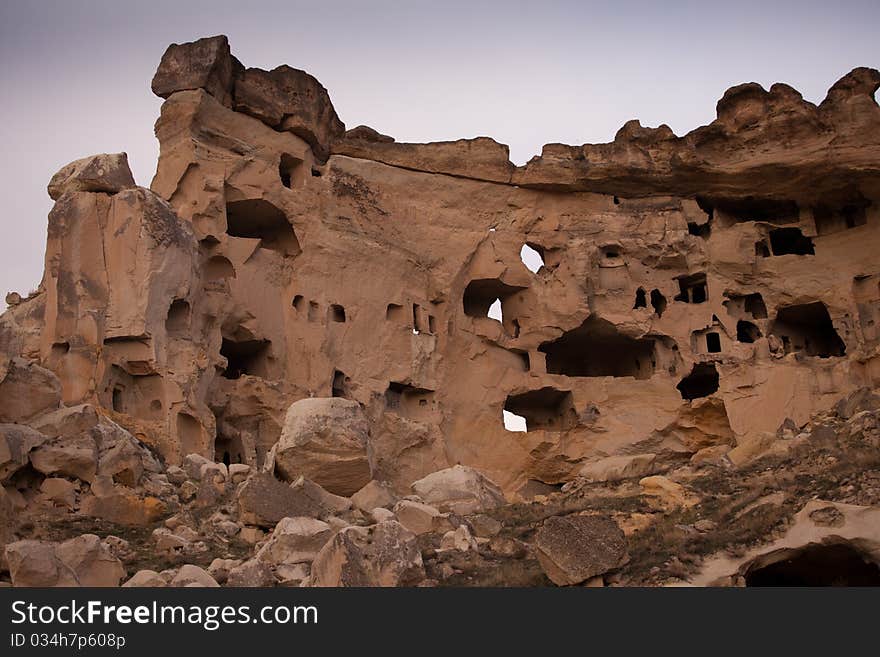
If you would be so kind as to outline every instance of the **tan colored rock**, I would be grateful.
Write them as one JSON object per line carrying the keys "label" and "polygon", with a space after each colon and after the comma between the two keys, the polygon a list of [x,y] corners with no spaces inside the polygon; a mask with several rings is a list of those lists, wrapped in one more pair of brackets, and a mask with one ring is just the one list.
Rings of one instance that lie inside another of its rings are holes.
{"label": "tan colored rock", "polygon": [[417,535],[423,534],[434,530],[435,519],[440,516],[440,512],[435,508],[426,504],[409,500],[401,500],[393,507],[393,512],[399,522],[408,530]]}
{"label": "tan colored rock", "polygon": [[47,437],[41,433],[24,425],[12,424],[0,424],[0,482],[4,483],[17,471],[29,463],[29,452],[47,441]]}
{"label": "tan colored rock", "polygon": [[470,532],[466,525],[460,525],[457,529],[448,531],[442,536],[440,546],[441,550],[457,550],[463,552],[474,551],[478,551],[478,544],[476,540]]}
{"label": "tan colored rock", "polygon": [[578,475],[590,481],[600,482],[615,481],[623,479],[647,476],[654,471],[656,460],[656,454],[637,454],[606,457],[597,461],[588,463],[579,470]]}
{"label": "tan colored rock", "polygon": [[156,571],[146,569],[137,571],[128,581],[122,584],[122,588],[143,588],[166,587],[167,583]]}
{"label": "tan colored rock", "polygon": [[229,571],[227,580],[225,585],[231,587],[269,587],[274,586],[277,580],[270,566],[264,562],[257,559],[251,559],[233,568]]}
{"label": "tan colored rock", "polygon": [[737,467],[742,467],[756,460],[773,448],[778,439],[775,434],[768,432],[764,432],[754,436],[748,436],[727,452],[727,458]]}
{"label": "tan colored rock", "polygon": [[314,560],[316,555],[332,536],[334,532],[327,523],[312,518],[298,517],[288,517],[280,521],[267,541],[256,555],[257,559],[274,566],[285,564],[309,563]]}
{"label": "tan colored rock", "polygon": [[53,176],[48,186],[49,196],[54,200],[58,200],[65,192],[100,192],[114,194],[122,190],[135,187],[135,182],[129,167],[126,153],[93,155],[73,162],[66,165]]}
{"label": "tan colored rock", "polygon": [[70,438],[57,438],[31,451],[29,457],[34,469],[46,475],[60,474],[78,478],[84,481],[92,481],[97,471],[98,450],[94,439],[88,434],[83,434]]}
{"label": "tan colored rock", "polygon": [[61,398],[61,386],[55,374],[33,362],[20,358],[13,358],[7,365],[5,376],[0,379],[0,423],[24,423],[42,413],[59,408]]}
{"label": "tan colored rock", "polygon": [[181,567],[169,584],[170,586],[181,587],[189,586],[208,587],[219,587],[218,583],[203,569],[197,566],[190,564],[186,564]]}
{"label": "tan colored rock", "polygon": [[660,507],[666,509],[672,509],[693,506],[699,502],[699,497],[680,484],[660,475],[656,475],[643,478],[639,482],[643,494]]}
{"label": "tan colored rock", "polygon": [[44,480],[40,487],[40,491],[44,498],[55,505],[62,506],[72,509],[74,508],[76,499],[76,490],[74,484],[66,479],[49,477]]}
{"label": "tan colored rock", "polygon": [[421,554],[417,546],[415,536],[396,521],[388,521],[367,527],[352,526],[342,530],[322,548],[313,562],[311,572],[311,585],[316,586],[415,586],[425,577]]}
{"label": "tan colored rock", "polygon": [[536,535],[534,545],[536,554],[541,565],[548,577],[559,586],[578,584],[624,565],[628,560],[627,543],[622,530],[610,517],[599,515],[548,517]]}
{"label": "tan colored rock", "polygon": [[459,465],[433,473],[413,483],[412,488],[425,502],[436,505],[440,510],[447,510],[461,514],[476,513],[492,509],[505,503],[504,495],[499,487],[477,470]]}
{"label": "tan colored rock", "polygon": [[298,401],[290,405],[280,439],[275,448],[275,470],[288,481],[304,475],[329,491],[339,495],[352,495],[370,481],[370,467],[367,455],[369,426],[359,404],[353,401],[339,398],[312,398]]}
{"label": "tan colored rock", "polygon": [[17,587],[42,587],[79,586],[96,587],[117,586],[126,573],[120,561],[114,557],[98,537],[92,534],[85,534],[64,542],[56,544],[30,540],[21,541],[7,545],[6,554],[13,585]]}
{"label": "tan colored rock", "polygon": [[380,507],[384,508],[392,506],[398,499],[391,490],[381,482],[375,480],[371,480],[362,488],[351,496],[351,501],[354,506],[364,512],[369,513],[374,509]]}
{"label": "tan colored rock", "polygon": [[280,482],[270,475],[258,474],[248,480],[238,492],[238,504],[241,521],[246,524],[255,525],[262,527],[275,527],[283,518],[301,516],[317,518],[326,515],[329,511],[320,500],[313,498],[301,489],[296,489],[287,484]]}

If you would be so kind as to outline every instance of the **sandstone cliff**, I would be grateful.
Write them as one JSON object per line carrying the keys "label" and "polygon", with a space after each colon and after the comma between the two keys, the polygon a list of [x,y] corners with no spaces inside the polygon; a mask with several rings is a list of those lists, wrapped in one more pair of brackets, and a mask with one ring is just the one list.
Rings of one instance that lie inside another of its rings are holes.
{"label": "sandstone cliff", "polygon": [[[128,524],[158,523],[194,497],[203,508],[280,494],[277,510],[242,509],[243,524],[270,528],[290,517],[324,517],[311,506],[294,514],[307,483],[336,498],[381,483],[381,506],[393,507],[396,519],[417,516],[450,545],[467,546],[477,528],[435,515],[483,513],[484,508],[397,508],[396,500],[415,491],[422,503],[441,505],[413,486],[436,473],[463,466],[485,478],[493,493],[474,493],[475,480],[452,476],[459,493],[523,503],[577,482],[640,479],[682,463],[745,464],[861,388],[876,388],[880,373],[880,111],[875,98],[880,72],[860,67],[841,78],[817,107],[786,84],[734,86],[717,104],[717,120],[682,137],[629,120],[610,144],[550,145],[523,167],[510,164],[506,147],[488,138],[406,145],[362,125],[347,132],[323,86],[310,74],[284,65],[271,71],[243,67],[222,36],[167,48],[151,86],[165,101],[155,128],[161,155],[150,190],[134,185],[125,154],[99,155],[69,164],[53,177],[44,278],[26,300],[13,293],[0,323],[0,414],[10,447],[3,481],[19,509],[48,500],[75,515]],[[296,530],[322,536],[327,548],[311,581],[409,584],[424,576],[422,557],[392,519],[363,517],[348,534],[330,526]],[[559,563],[554,552],[577,540],[617,546],[623,539],[602,524],[548,524],[533,548],[552,581],[576,584],[628,563],[623,550],[613,547],[584,564]],[[334,550],[367,560],[373,539],[399,547],[402,560],[374,572],[342,573]],[[642,493],[692,506],[675,481],[647,482]],[[217,468],[216,491],[174,491],[172,486],[210,480]],[[524,418],[525,432],[505,429],[505,412]],[[187,465],[196,472],[174,484],[167,472]],[[231,490],[235,465],[244,484],[252,491]],[[278,479],[294,482],[277,493]]]}

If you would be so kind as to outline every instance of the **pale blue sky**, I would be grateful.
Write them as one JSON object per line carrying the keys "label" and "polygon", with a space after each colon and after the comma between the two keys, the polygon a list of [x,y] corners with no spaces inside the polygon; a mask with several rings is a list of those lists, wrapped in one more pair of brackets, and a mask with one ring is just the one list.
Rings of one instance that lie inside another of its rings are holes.
{"label": "pale blue sky", "polygon": [[237,1],[0,0],[0,75],[5,100],[0,107],[0,140],[5,150],[0,173],[0,194],[4,200],[0,246],[0,290],[30,291],[41,278],[47,213],[51,205],[45,190],[49,177],[66,162],[92,153],[127,151],[138,184],[149,185],[158,150],[152,131],[161,101],[150,94],[150,79],[167,44],[220,33],[228,34],[234,52],[246,66],[272,67],[284,63],[310,71],[328,88],[339,115],[349,128],[364,123],[403,141],[428,141],[488,135],[510,146],[513,162],[523,163],[549,142],[581,143],[609,141],[626,119],[639,118],[645,126],[666,123],[679,135],[713,119],[715,103],[727,87],[743,82],[787,82],[817,103],[835,80],[856,66],[880,66],[880,2],[729,2],[534,2],[422,1],[395,2]]}

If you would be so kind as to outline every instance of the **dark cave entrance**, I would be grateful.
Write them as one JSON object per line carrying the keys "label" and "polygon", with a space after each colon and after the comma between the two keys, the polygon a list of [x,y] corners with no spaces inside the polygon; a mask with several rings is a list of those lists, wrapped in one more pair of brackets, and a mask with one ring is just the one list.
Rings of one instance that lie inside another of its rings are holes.
{"label": "dark cave entrance", "polygon": [[232,237],[256,238],[261,240],[260,247],[275,251],[287,256],[296,256],[302,251],[292,226],[283,212],[273,204],[263,199],[250,199],[228,202],[226,207],[227,215],[227,234]]}
{"label": "dark cave entrance", "polygon": [[844,356],[846,349],[845,344],[836,331],[826,306],[821,302],[814,302],[780,308],[772,325],[771,333],[778,336],[782,340],[786,354],[795,351],[805,352],[807,355],[825,358],[833,356]]}
{"label": "dark cave entrance", "polygon": [[227,358],[228,364],[222,375],[228,379],[237,379],[244,375],[266,377],[270,343],[268,340],[257,340],[235,341],[223,337],[220,354]]}
{"label": "dark cave entrance", "polygon": [[832,545],[812,544],[801,549],[788,558],[761,567],[751,568],[745,573],[746,587],[805,587],[856,586],[880,586],[880,567],[875,563],[866,560],[860,552],[847,542]]}
{"label": "dark cave entrance", "polygon": [[556,390],[550,386],[539,389],[507,397],[503,409],[525,419],[527,432],[539,429],[555,431],[565,430],[574,427],[577,423],[577,413],[574,407],[571,391]]}
{"label": "dark cave entrance", "polygon": [[648,338],[636,339],[619,332],[616,326],[606,320],[591,316],[578,327],[566,332],[555,340],[542,343],[538,350],[546,354],[547,373],[578,377],[634,377],[638,379],[647,379],[653,375],[655,364],[655,350],[654,341]]}
{"label": "dark cave entrance", "polygon": [[719,375],[715,366],[713,363],[696,363],[689,374],[682,379],[676,387],[680,392],[684,400],[691,400],[709,396],[717,391],[719,387]]}

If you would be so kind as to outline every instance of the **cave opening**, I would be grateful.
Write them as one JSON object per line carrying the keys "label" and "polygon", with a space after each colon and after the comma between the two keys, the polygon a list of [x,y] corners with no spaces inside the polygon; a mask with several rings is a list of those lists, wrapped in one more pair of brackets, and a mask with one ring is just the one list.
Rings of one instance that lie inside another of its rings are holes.
{"label": "cave opening", "polygon": [[610,322],[592,315],[578,327],[566,332],[557,339],[542,343],[538,349],[546,355],[547,373],[576,377],[634,377],[638,379],[647,379],[653,375],[655,363],[655,349],[654,340],[647,338],[636,339],[623,334]]}
{"label": "cave opening", "polygon": [[538,273],[541,268],[545,265],[543,253],[543,249],[537,245],[529,243],[525,243],[520,250],[520,257],[522,262],[527,269],[533,273]]}
{"label": "cave opening", "polygon": [[706,302],[708,299],[707,281],[705,273],[698,273],[693,275],[681,276],[676,279],[678,283],[680,292],[673,299],[687,303],[698,304]]}
{"label": "cave opening", "polygon": [[749,568],[745,573],[745,582],[747,587],[785,587],[880,586],[880,567],[875,563],[866,559],[864,555],[849,543],[836,543],[832,544],[810,544],[798,550],[787,558],[762,566]]}
{"label": "cave opening", "polygon": [[257,376],[265,378],[267,374],[270,345],[270,340],[247,340],[239,341],[223,338],[220,352],[227,360],[227,365],[223,373],[224,378],[231,379],[237,379],[244,375]]}
{"label": "cave opening", "polygon": [[699,398],[706,397],[716,392],[719,388],[719,375],[714,363],[697,363],[693,365],[691,372],[680,381],[676,387],[681,394],[682,398],[689,401]]}
{"label": "cave opening", "polygon": [[664,295],[657,289],[653,289],[650,294],[650,299],[651,305],[659,319],[663,314],[667,306],[667,301]]}
{"label": "cave opening", "polygon": [[823,358],[845,355],[846,345],[836,331],[826,306],[821,301],[812,303],[787,306],[778,310],[770,332],[781,339],[786,353],[795,352],[802,352],[809,356],[817,356]]}
{"label": "cave opening", "polygon": [[294,256],[300,253],[301,249],[293,228],[282,211],[275,205],[264,199],[249,199],[227,202],[227,234],[232,237],[239,237],[260,239],[260,247],[281,253],[286,256]]}
{"label": "cave opening", "polygon": [[478,318],[489,316],[490,309],[496,301],[503,307],[504,301],[524,287],[508,285],[497,279],[475,279],[468,284],[464,292],[463,301],[464,313],[469,316]]}
{"label": "cave opening", "polygon": [[338,304],[330,304],[328,311],[330,321],[337,323],[346,323],[346,314],[345,309],[342,305]]}
{"label": "cave opening", "polygon": [[738,320],[736,327],[736,337],[738,342],[745,343],[754,343],[757,339],[761,337],[761,333],[758,327],[754,323],[744,320]]}
{"label": "cave opening", "polygon": [[415,419],[423,418],[431,414],[435,407],[433,390],[419,387],[407,383],[397,382],[389,382],[385,395],[385,405],[387,410],[402,416]]}
{"label": "cave opening", "polygon": [[815,255],[813,241],[809,237],[804,236],[800,228],[790,227],[774,229],[770,231],[769,236],[771,249],[774,256],[789,255]]}
{"label": "cave opening", "polygon": [[646,291],[641,287],[639,287],[636,292],[635,301],[633,309],[646,308],[647,306],[647,298]]}
{"label": "cave opening", "polygon": [[190,305],[186,300],[180,299],[175,299],[170,305],[165,324],[166,333],[170,335],[180,335],[186,333],[189,327],[190,315]]}
{"label": "cave opening", "polygon": [[504,403],[503,411],[525,419],[526,431],[540,430],[561,431],[574,427],[577,423],[577,414],[575,409],[571,392],[560,390],[550,387],[546,387],[514,395],[509,395]]}
{"label": "cave opening", "polygon": [[707,353],[720,353],[722,350],[721,345],[720,334],[716,332],[710,332],[705,334]]}
{"label": "cave opening", "polygon": [[212,281],[235,277],[235,271],[233,265],[226,257],[217,255],[212,257],[206,262],[204,270],[206,281]]}
{"label": "cave opening", "polygon": [[286,153],[281,155],[279,166],[279,176],[283,186],[289,189],[301,186],[305,178],[303,168],[303,160],[294,157]]}
{"label": "cave opening", "polygon": [[331,387],[331,397],[345,398],[348,397],[349,386],[350,380],[345,373],[339,370],[334,370]]}
{"label": "cave opening", "polygon": [[748,197],[739,199],[716,199],[711,202],[714,209],[722,213],[736,222],[743,222],[756,221],[772,223],[793,223],[799,221],[799,209],[796,202],[789,200]]}

